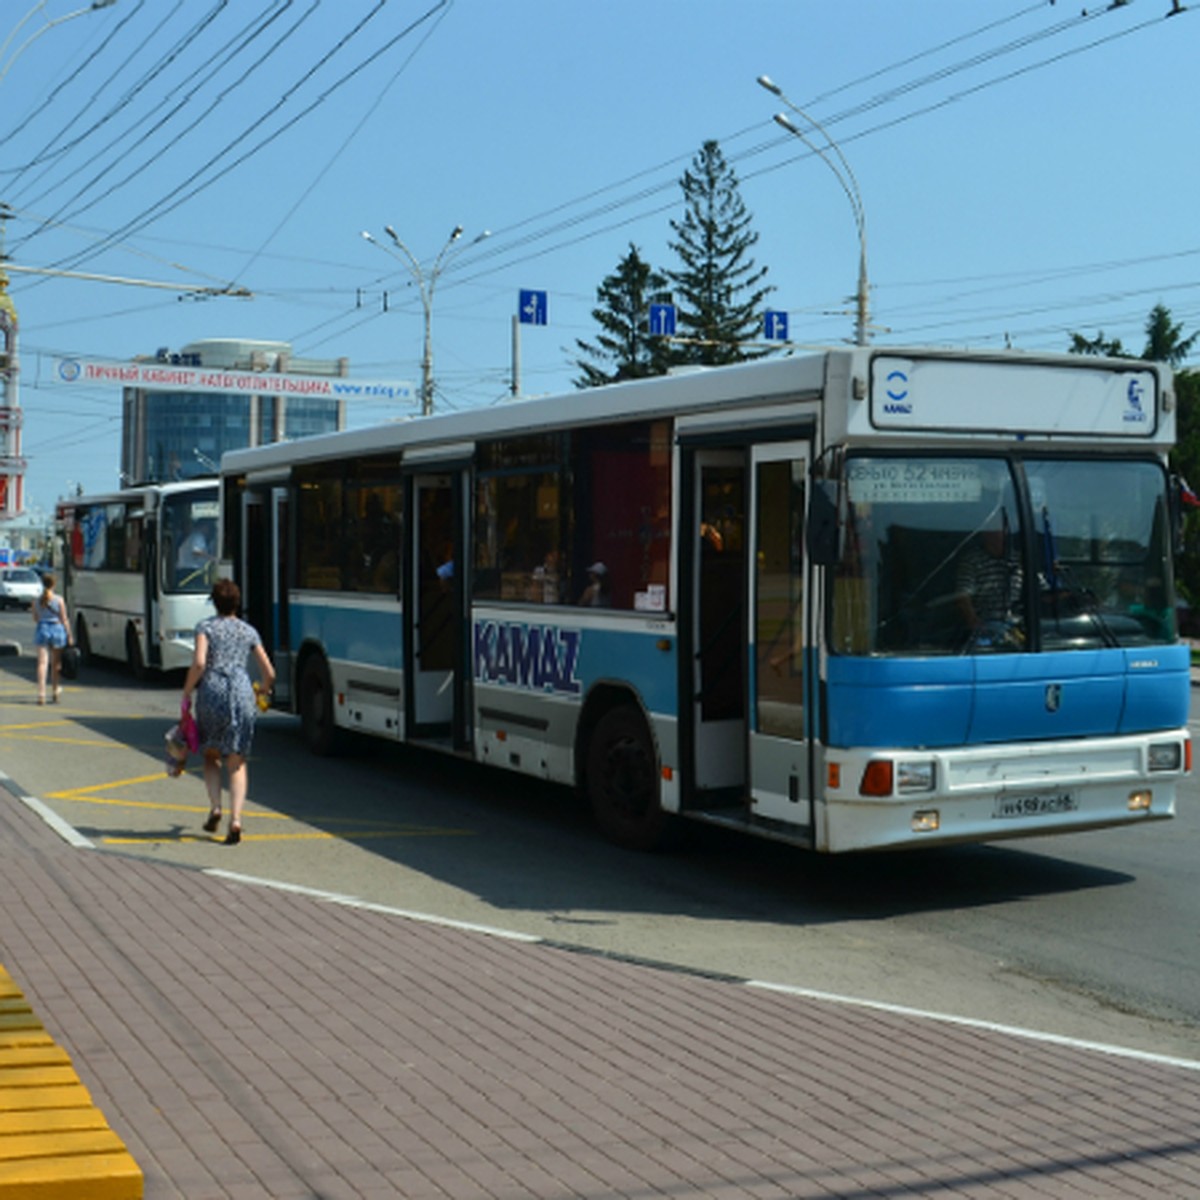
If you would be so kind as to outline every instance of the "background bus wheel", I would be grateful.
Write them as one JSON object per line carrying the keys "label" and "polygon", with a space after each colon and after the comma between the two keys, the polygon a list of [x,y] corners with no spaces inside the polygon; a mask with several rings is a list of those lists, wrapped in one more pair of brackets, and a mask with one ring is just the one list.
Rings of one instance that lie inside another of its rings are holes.
{"label": "background bus wheel", "polygon": [[82,617],[77,622],[75,637],[75,643],[79,650],[82,665],[88,664],[91,658],[90,640],[85,622]]}
{"label": "background bus wheel", "polygon": [[303,670],[300,683],[300,712],[303,739],[312,753],[321,757],[335,754],[339,746],[339,732],[334,722],[332,686],[328,669],[323,659],[314,655],[306,664]]}
{"label": "background bus wheel", "polygon": [[147,677],[147,671],[143,654],[141,649],[140,640],[135,629],[130,625],[126,630],[126,652],[127,662],[131,673],[135,680],[142,681]]}
{"label": "background bus wheel", "polygon": [[617,844],[633,849],[651,849],[660,844],[665,830],[667,816],[661,808],[656,756],[649,732],[640,713],[631,707],[623,706],[609,710],[598,722],[589,742],[587,757],[587,793],[596,822],[604,834]]}

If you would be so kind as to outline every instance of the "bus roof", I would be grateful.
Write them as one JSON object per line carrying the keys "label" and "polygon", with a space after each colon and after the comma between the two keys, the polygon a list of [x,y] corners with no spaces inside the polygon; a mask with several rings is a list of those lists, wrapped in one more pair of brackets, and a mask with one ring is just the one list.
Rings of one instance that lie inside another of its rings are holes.
{"label": "bus roof", "polygon": [[[938,433],[976,439],[985,434],[1083,439],[1125,436],[1159,448],[1170,445],[1174,436],[1170,368],[1141,360],[1009,351],[977,352],[939,348],[877,347],[838,348],[711,368],[701,368],[552,396],[499,402],[491,407],[411,419],[227,452],[222,459],[222,474],[269,473],[299,462],[402,450],[453,453],[480,438],[535,433],[551,428],[649,419],[682,414],[726,413],[736,425],[734,413],[828,395],[845,397],[842,415],[826,412],[827,436],[891,442]],[[918,363],[934,367],[922,377],[933,381],[962,379],[961,367],[984,364],[995,381],[998,369],[1024,370],[1026,384],[1042,376],[1043,387],[1026,389],[1033,399],[1023,407],[1015,402],[1016,390],[988,409],[986,420],[976,420],[969,410],[969,397],[960,396],[956,405],[947,385],[930,387],[929,419],[906,422],[902,403],[885,410],[878,363]],[[1098,425],[1097,412],[1121,405],[1127,377],[1143,380],[1150,392],[1151,421],[1137,429],[1120,425],[1122,412],[1112,412]],[[1045,400],[1055,379],[1063,400],[1057,411],[1048,409]],[[971,417],[962,422],[948,408]],[[851,402],[872,400],[855,410]],[[1063,417],[1079,419],[1063,427]]]}

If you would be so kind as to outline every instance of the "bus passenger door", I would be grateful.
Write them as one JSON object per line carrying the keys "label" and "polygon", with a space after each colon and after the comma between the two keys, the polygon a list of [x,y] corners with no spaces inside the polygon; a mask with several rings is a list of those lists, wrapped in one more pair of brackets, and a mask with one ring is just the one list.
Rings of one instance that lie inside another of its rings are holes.
{"label": "bus passenger door", "polygon": [[695,453],[692,518],[697,529],[691,562],[692,612],[690,622],[691,743],[694,762],[694,787],[688,805],[703,808],[744,799],[746,778],[744,669],[745,647],[745,574],[747,561],[745,455],[742,451],[700,450]]}
{"label": "bus passenger door", "polygon": [[288,626],[288,492],[283,486],[268,489],[247,490],[243,497],[242,558],[240,577],[242,581],[244,618],[257,629],[276,670],[275,699],[282,704],[291,700],[291,656]]}
{"label": "bus passenger door", "polygon": [[162,651],[161,589],[159,585],[159,557],[158,548],[162,523],[161,511],[147,511],[141,521],[141,543],[142,551],[144,631],[146,651],[146,666],[162,668]]}
{"label": "bus passenger door", "polygon": [[406,508],[412,515],[408,570],[405,574],[405,702],[409,738],[447,740],[456,748],[465,745],[465,576],[463,526],[465,472],[457,469],[439,473],[413,474]]}
{"label": "bus passenger door", "polygon": [[805,584],[806,572],[803,530],[809,446],[793,443],[755,446],[751,456],[752,480],[750,514],[753,547],[750,552],[748,733],[750,790],[753,815],[786,823],[790,833],[813,837],[813,782],[810,776],[809,720],[812,706],[807,703],[813,666]]}

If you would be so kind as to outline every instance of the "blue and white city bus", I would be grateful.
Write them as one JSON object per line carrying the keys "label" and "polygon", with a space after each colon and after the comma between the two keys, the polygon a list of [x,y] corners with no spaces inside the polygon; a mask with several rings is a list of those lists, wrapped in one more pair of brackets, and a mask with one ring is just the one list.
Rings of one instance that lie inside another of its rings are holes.
{"label": "blue and white city bus", "polygon": [[222,463],[223,552],[279,670],[275,702],[297,713],[311,749],[328,754],[347,730],[424,746],[581,788],[606,834],[629,846],[653,845],[671,813],[832,852],[974,841],[1134,824],[1173,816],[1177,783],[1190,768],[1188,648],[1176,640],[1173,565],[1179,502],[1165,463],[1176,423],[1170,370],[1136,360],[855,348],[712,369],[228,453]]}
{"label": "blue and white city bus", "polygon": [[167,672],[189,667],[194,651],[194,628],[200,620],[214,612],[208,599],[217,564],[218,482],[212,476],[183,482],[136,485],[111,494],[80,496],[58,502],[56,520],[64,592],[79,648],[85,657],[97,656],[126,662],[138,679],[151,670]]}

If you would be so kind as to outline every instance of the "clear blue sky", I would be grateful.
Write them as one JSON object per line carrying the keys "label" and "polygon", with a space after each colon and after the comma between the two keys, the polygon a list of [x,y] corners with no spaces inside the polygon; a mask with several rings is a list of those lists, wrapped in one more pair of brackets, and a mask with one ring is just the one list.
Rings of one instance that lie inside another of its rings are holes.
{"label": "clear blue sky", "polygon": [[[456,0],[438,5],[404,0],[126,0],[65,20],[84,0],[6,0],[0,33],[0,199],[14,211],[5,243],[12,263],[202,286],[237,284],[254,299],[196,299],[150,288],[12,273],[10,287],[20,315],[28,504],[47,508],[73,484],[104,491],[118,484],[120,388],[66,389],[52,380],[55,355],[126,358],[212,336],[288,340],[298,356],[348,357],[356,377],[419,380],[422,314],[404,267],[359,236],[390,224],[427,264],[457,223],[467,231],[434,296],[437,405],[455,410],[505,401],[511,365],[511,321],[520,287],[548,291],[550,325],[522,330],[523,390],[532,395],[571,388],[577,338],[592,339],[596,287],[634,243],[655,266],[671,267],[669,219],[682,213],[678,179],[704,140],[716,138],[735,169],[760,239],[756,247],[797,343],[826,344],[850,338],[858,248],[851,206],[830,169],[771,120],[781,103],[754,83],[765,72],[837,139],[858,180],[866,214],[875,341],[1063,351],[1072,331],[1116,337],[1140,354],[1147,312],[1162,301],[1188,333],[1200,326],[1200,159],[1194,135],[1200,4],[1168,19],[1173,0],[1089,3],[1009,0],[659,0]],[[398,414],[365,403],[349,413],[354,426]]]}

